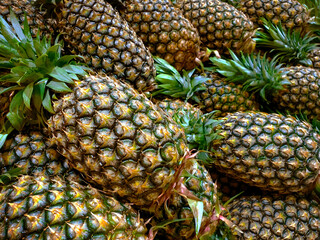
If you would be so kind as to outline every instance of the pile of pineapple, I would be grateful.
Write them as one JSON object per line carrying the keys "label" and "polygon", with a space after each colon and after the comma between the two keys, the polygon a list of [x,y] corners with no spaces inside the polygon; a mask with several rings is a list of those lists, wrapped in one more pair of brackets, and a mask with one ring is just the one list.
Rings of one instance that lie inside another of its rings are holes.
{"label": "pile of pineapple", "polygon": [[230,0],[0,0],[0,239],[51,239],[165,240],[302,239],[320,239],[320,91],[320,0]]}

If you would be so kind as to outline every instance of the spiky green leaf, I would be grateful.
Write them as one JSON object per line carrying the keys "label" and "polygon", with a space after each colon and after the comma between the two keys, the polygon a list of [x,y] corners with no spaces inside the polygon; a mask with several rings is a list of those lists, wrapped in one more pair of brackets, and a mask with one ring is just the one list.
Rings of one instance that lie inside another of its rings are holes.
{"label": "spiky green leaf", "polygon": [[72,88],[71,90],[65,83],[52,80],[53,81],[50,81],[47,85],[48,88],[50,88],[56,92],[64,93],[71,92],[72,92]]}
{"label": "spiky green leaf", "polygon": [[24,125],[24,121],[25,123],[23,116],[20,115],[19,112],[10,112],[7,114],[7,118],[11,124],[16,130],[21,131]]}
{"label": "spiky green leaf", "polygon": [[48,89],[45,93],[44,100],[43,98],[42,104],[45,109],[49,112],[53,114],[55,113],[52,106],[51,97],[49,92]]}
{"label": "spiky green leaf", "polygon": [[23,101],[25,106],[30,110],[31,110],[31,104],[30,106],[33,91],[34,85],[34,83],[32,82],[26,86],[23,91]]}
{"label": "spiky green leaf", "polygon": [[198,201],[187,198],[188,204],[190,207],[194,216],[195,224],[195,231],[197,236],[200,230],[203,216],[204,210],[204,205],[202,201]]}
{"label": "spiky green leaf", "polygon": [[69,84],[73,84],[73,80],[69,75],[67,71],[62,68],[58,67],[55,67],[48,75],[62,82],[69,83]]}

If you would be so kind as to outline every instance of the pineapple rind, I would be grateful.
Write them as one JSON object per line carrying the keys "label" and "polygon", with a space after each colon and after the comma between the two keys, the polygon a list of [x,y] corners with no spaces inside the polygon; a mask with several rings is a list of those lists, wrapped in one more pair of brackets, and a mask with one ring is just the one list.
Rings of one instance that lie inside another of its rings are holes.
{"label": "pineapple rind", "polygon": [[198,30],[202,44],[207,48],[220,50],[228,53],[228,49],[238,52],[241,51],[250,52],[254,50],[255,44],[251,37],[254,35],[254,29],[253,24],[244,13],[243,13],[227,3],[216,0],[177,0],[175,6],[181,10],[186,18],[190,20],[193,25]]}
{"label": "pineapple rind", "polygon": [[175,172],[187,150],[184,132],[171,119],[166,117],[155,105],[143,95],[138,93],[128,85],[108,76],[88,76],[76,85],[74,92],[66,95],[54,104],[55,113],[49,121],[49,129],[52,134],[60,152],[68,159],[71,166],[85,174],[88,181],[94,182],[105,189],[104,190],[136,205],[148,209],[172,181]]}
{"label": "pineapple rind", "polygon": [[185,18],[180,10],[175,8],[169,0],[130,0],[124,2],[126,7],[125,11],[120,11],[121,15],[130,25],[148,48],[153,55],[163,58],[175,67],[179,71],[183,69],[193,69],[196,65],[196,58],[200,50],[200,40],[199,35],[195,27],[191,24],[189,20]]}
{"label": "pineapple rind", "polygon": [[98,71],[100,70],[114,75],[118,78],[126,81],[131,84],[140,91],[151,91],[155,86],[155,69],[153,65],[153,59],[149,51],[144,45],[140,38],[139,39],[133,29],[129,27],[128,23],[120,17],[119,13],[108,3],[102,0],[92,0],[88,1],[82,0],[66,0],[61,10],[58,26],[59,31],[63,33],[63,39],[73,53],[82,55],[86,64]]}
{"label": "pineapple rind", "polygon": [[320,212],[319,203],[316,201],[304,196],[289,195],[285,196],[273,195],[267,196],[248,196],[233,200],[227,207],[230,214],[230,219],[243,233],[236,231],[233,232],[237,237],[237,239],[249,240],[250,239],[306,239],[315,240],[320,238]]}
{"label": "pineapple rind", "polygon": [[13,168],[21,168],[21,174],[40,176],[62,176],[74,181],[81,181],[80,175],[70,168],[65,158],[58,153],[56,149],[56,145],[48,139],[43,131],[36,129],[26,130],[17,134],[12,134],[5,142],[0,153],[0,174],[4,174]]}
{"label": "pineapple rind", "polygon": [[254,23],[256,28],[263,25],[261,19],[262,17],[272,21],[272,23],[277,24],[281,22],[284,28],[288,29],[293,28],[300,28],[301,31],[307,23],[309,19],[309,15],[307,9],[302,4],[295,0],[278,0],[272,1],[258,0],[241,0],[238,9],[250,17],[248,18]]}
{"label": "pineapple rind", "polygon": [[285,194],[292,192],[307,192],[312,189],[315,181],[318,176],[320,168],[320,154],[319,150],[320,138],[319,134],[309,123],[300,121],[290,116],[286,117],[275,113],[270,114],[261,112],[245,112],[230,114],[222,119],[221,128],[221,134],[223,137],[219,143],[211,147],[214,164],[218,170],[236,179],[244,182],[252,186],[256,186],[264,190],[278,192]]}
{"label": "pineapple rind", "polygon": [[293,115],[297,115],[302,114],[309,119],[320,119],[320,92],[319,88],[320,84],[320,71],[312,68],[300,66],[294,66],[290,67],[284,68],[281,70],[286,73],[282,75],[282,79],[287,79],[291,84],[286,85],[284,89],[278,92],[273,94],[272,102],[277,104],[277,108],[280,110],[286,111]]}
{"label": "pineapple rind", "polygon": [[217,73],[204,72],[205,76],[209,78],[203,85],[205,86],[205,91],[200,91],[194,94],[201,100],[199,106],[203,112],[210,112],[218,109],[216,116],[225,116],[229,113],[236,112],[255,111],[259,110],[259,104],[254,95],[252,95],[248,92],[242,89],[244,87],[240,84],[236,84],[231,82],[227,82],[224,77],[219,76]]}
{"label": "pineapple rind", "polygon": [[52,26],[55,24],[55,20],[45,17],[45,11],[37,9],[34,5],[35,0],[1,0],[0,5],[0,14],[6,21],[10,22],[10,9],[12,10],[20,21],[20,22],[24,22],[25,13],[28,20],[28,24],[33,35],[35,37],[40,30],[40,36],[44,35],[47,37],[52,36],[54,29]]}
{"label": "pineapple rind", "polygon": [[115,239],[142,240],[146,239],[146,234],[147,230],[137,212],[127,205],[122,204],[113,198],[100,193],[95,189],[89,186],[85,187],[75,182],[65,181],[58,177],[50,178],[42,176],[34,177],[24,175],[10,185],[2,187],[0,194],[0,239],[90,239]]}

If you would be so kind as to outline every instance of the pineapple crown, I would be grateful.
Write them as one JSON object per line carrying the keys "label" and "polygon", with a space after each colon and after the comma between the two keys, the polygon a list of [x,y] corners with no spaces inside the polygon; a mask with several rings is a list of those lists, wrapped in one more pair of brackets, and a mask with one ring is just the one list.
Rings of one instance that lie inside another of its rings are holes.
{"label": "pineapple crown", "polygon": [[268,49],[272,49],[269,51],[274,54],[276,58],[279,58],[280,62],[287,62],[293,64],[300,64],[308,66],[312,66],[312,61],[308,57],[311,51],[317,48],[317,44],[312,42],[317,38],[315,36],[311,36],[311,32],[308,33],[302,36],[301,32],[289,29],[287,30],[284,29],[281,23],[279,23],[276,25],[270,21],[263,18],[262,21],[266,32],[257,31],[255,40],[257,45]]}
{"label": "pineapple crown", "polygon": [[188,71],[182,69],[182,75],[171,65],[165,60],[158,57],[154,57],[156,70],[157,72],[156,80],[158,83],[158,90],[152,94],[155,95],[161,94],[168,95],[175,98],[179,98],[181,97],[187,100],[190,98],[198,102],[200,101],[197,98],[193,93],[200,91],[205,90],[203,83],[210,79],[203,76],[194,76],[195,69]]}
{"label": "pineapple crown", "polygon": [[12,97],[10,104],[8,113],[6,115],[6,120],[2,127],[0,137],[0,147],[2,146],[8,134],[15,129],[19,131],[27,124],[41,124],[45,123],[48,114],[54,112],[51,102],[56,93],[63,93],[72,92],[70,85],[73,85],[75,80],[78,80],[78,75],[86,75],[87,68],[72,61],[80,56],[74,55],[69,55],[61,56],[62,43],[57,40],[52,44],[50,39],[45,37],[41,38],[39,33],[33,39],[28,25],[26,16],[22,28],[16,16],[11,11],[10,16],[12,26],[9,25],[4,18],[0,16],[0,68],[10,72],[0,76],[0,84],[1,88],[0,95],[9,92]]}
{"label": "pineapple crown", "polygon": [[232,82],[243,84],[243,88],[247,91],[258,92],[263,99],[268,102],[266,95],[267,96],[276,91],[284,89],[284,85],[289,85],[290,81],[281,76],[286,73],[282,68],[282,64],[278,64],[277,57],[270,60],[268,60],[265,53],[262,57],[259,53],[255,55],[254,53],[248,54],[241,53],[240,57],[237,57],[235,53],[229,49],[232,59],[225,59],[214,57],[210,58],[210,60],[213,64],[217,66],[217,70],[215,70],[227,78],[226,79]]}
{"label": "pineapple crown", "polygon": [[207,153],[208,152],[212,142],[221,139],[220,131],[218,127],[222,120],[217,120],[215,116],[216,112],[217,111],[213,111],[209,113],[202,114],[199,112],[195,112],[190,109],[178,109],[172,116],[173,120],[180,126],[182,127],[185,133],[189,149],[195,149],[199,150],[197,157],[200,160],[208,162],[209,157]]}

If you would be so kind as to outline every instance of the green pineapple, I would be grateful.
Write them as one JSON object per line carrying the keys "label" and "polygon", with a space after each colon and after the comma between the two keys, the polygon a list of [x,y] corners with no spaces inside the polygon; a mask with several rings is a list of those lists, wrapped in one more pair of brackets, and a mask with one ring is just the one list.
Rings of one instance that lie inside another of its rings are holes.
{"label": "green pineapple", "polygon": [[282,67],[275,58],[268,60],[266,56],[261,57],[260,54],[254,55],[240,54],[242,55],[238,57],[231,51],[232,60],[226,59],[211,58],[212,62],[218,67],[217,71],[227,77],[227,80],[237,83],[242,83],[245,90],[253,93],[258,92],[264,102],[270,104],[278,110],[286,112],[292,115],[297,115],[302,114],[310,120],[313,119],[320,119],[320,113],[319,90],[320,72],[317,70],[312,68],[299,66],[287,67]]}
{"label": "green pineapple", "polygon": [[153,55],[163,58],[179,70],[186,69],[192,69],[197,65],[196,60],[200,51],[200,38],[197,29],[193,26],[189,20],[184,17],[180,10],[176,9],[169,0],[125,0],[123,2],[125,6],[124,10],[120,11],[121,15],[130,25],[148,48]]}
{"label": "green pineapple", "polygon": [[72,53],[84,56],[84,62],[97,71],[102,71],[106,73],[115,75],[117,78],[126,81],[131,84],[140,91],[148,91],[154,89],[155,85],[155,71],[152,57],[149,51],[126,21],[121,18],[119,14],[110,4],[103,0],[94,0],[89,1],[81,0],[60,0],[56,1],[36,0],[39,4],[43,2],[45,3],[43,7],[54,8],[54,13],[56,13],[57,25],[57,31],[61,33],[64,41]]}
{"label": "green pineapple", "polygon": [[195,72],[195,69],[190,71],[185,71],[181,74],[167,62],[164,60],[159,58],[155,58],[157,71],[157,76],[156,78],[159,83],[158,89],[154,94],[168,95],[172,97],[189,99],[197,103],[203,112],[208,113],[217,110],[216,116],[224,116],[229,112],[253,110],[259,110],[259,105],[254,96],[252,96],[246,91],[242,91],[242,86],[226,82],[225,78],[220,76],[217,74],[210,71],[206,71],[203,73],[199,73]]}
{"label": "green pineapple", "polygon": [[254,31],[253,23],[241,12],[234,7],[224,2],[217,0],[178,0],[174,2],[177,8],[181,9],[185,17],[190,20],[192,24],[196,27],[199,33],[202,44],[206,47],[225,52],[229,49],[239,52],[239,51],[252,52],[255,47],[255,43],[253,39]]}
{"label": "green pineapple", "polygon": [[59,177],[50,178],[42,176],[34,177],[24,175],[14,182],[5,186],[1,187],[0,194],[0,239],[89,239],[102,239],[117,240],[121,239],[136,240],[142,240],[147,239],[146,234],[147,230],[137,211],[133,210],[129,205],[125,205],[112,198],[102,194],[96,189],[89,186],[84,187],[75,182],[69,181],[65,181]]}
{"label": "green pineapple", "polygon": [[234,231],[235,239],[242,239],[249,240],[253,239],[257,240],[268,239],[281,239],[285,240],[298,239],[306,239],[315,240],[320,238],[320,213],[319,202],[314,200],[309,197],[292,195],[283,196],[275,195],[270,195],[266,196],[248,196],[233,200],[228,206],[228,208],[230,215],[230,220],[243,232]]}
{"label": "green pineapple", "polygon": [[309,123],[298,120],[290,116],[284,116],[274,113],[252,112],[244,112],[231,114],[222,119],[220,133],[222,137],[219,142],[214,142],[211,147],[213,162],[216,169],[235,179],[260,188],[266,191],[275,191],[284,194],[295,192],[299,192],[304,193],[312,190],[319,175],[320,169],[320,154],[319,149],[320,139],[320,135]]}

